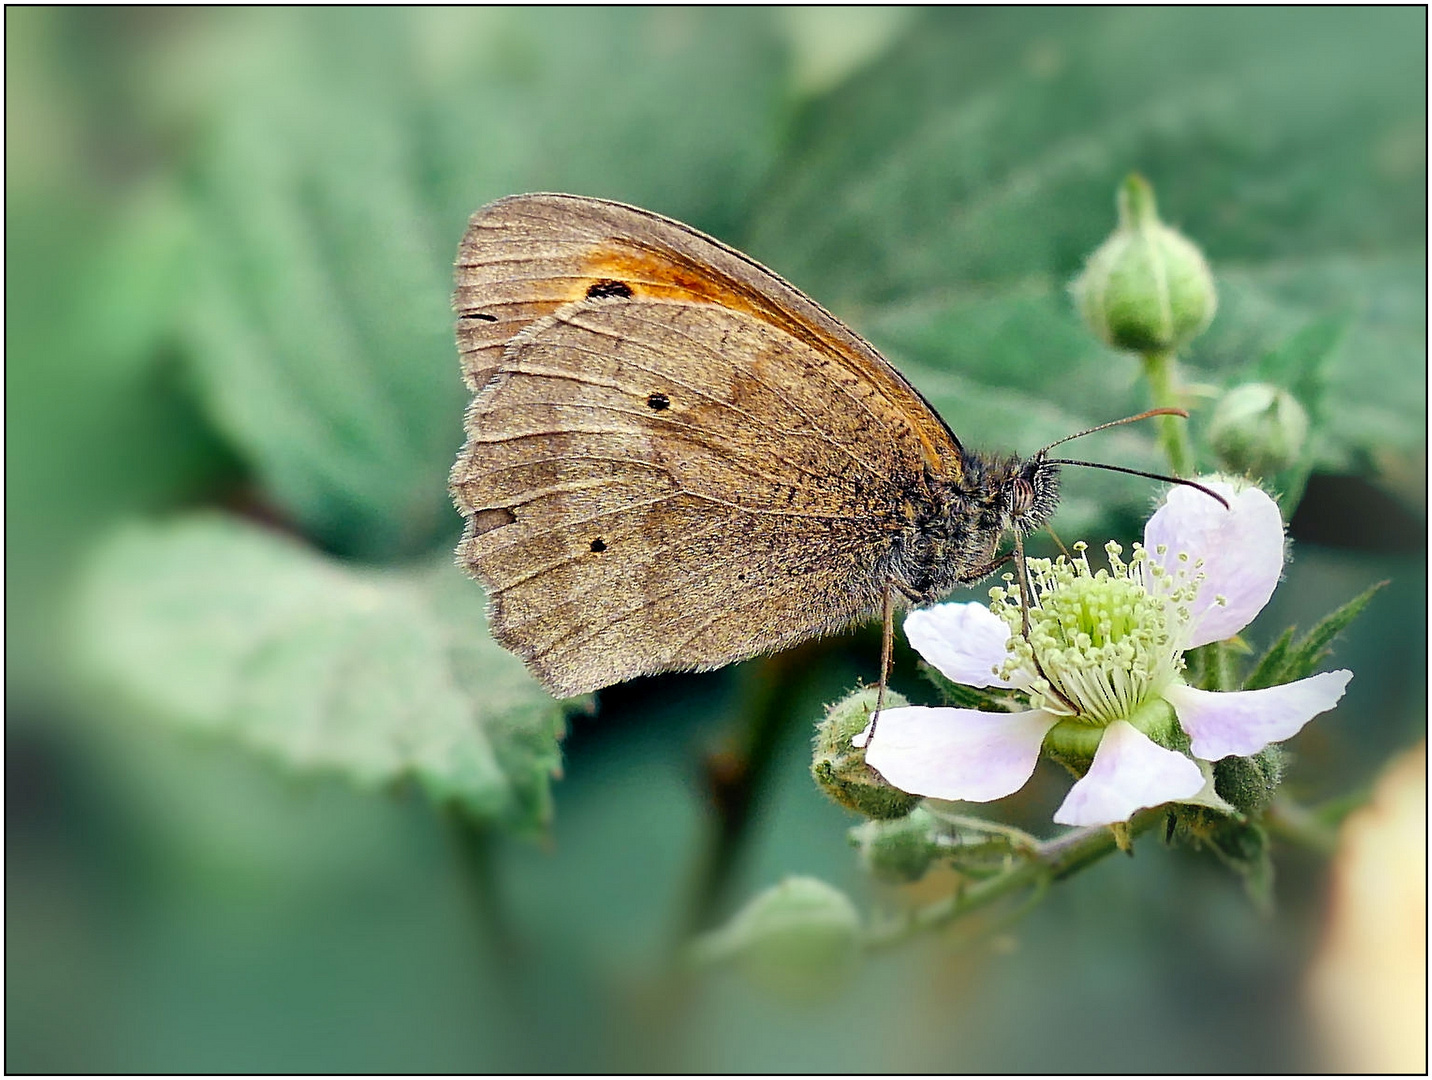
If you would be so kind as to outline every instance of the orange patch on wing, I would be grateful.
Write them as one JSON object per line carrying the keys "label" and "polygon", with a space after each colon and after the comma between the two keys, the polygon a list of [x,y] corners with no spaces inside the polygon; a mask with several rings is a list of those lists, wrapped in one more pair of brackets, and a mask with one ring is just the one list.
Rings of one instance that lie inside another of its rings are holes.
{"label": "orange patch on wing", "polygon": [[[694,262],[672,252],[653,250],[618,240],[611,240],[594,248],[581,264],[582,273],[591,275],[574,290],[573,300],[583,298],[592,285],[606,281],[620,282],[630,287],[634,296],[689,302],[706,302],[747,314],[783,331],[826,355],[841,357],[862,367],[871,366],[862,357],[852,357],[845,345],[805,320],[795,318],[768,301],[762,292],[722,274],[707,264]],[[931,466],[956,481],[964,475],[958,453],[952,459],[939,449],[950,439],[944,430],[917,428],[915,433]],[[872,380],[875,386],[884,380],[877,377]]]}

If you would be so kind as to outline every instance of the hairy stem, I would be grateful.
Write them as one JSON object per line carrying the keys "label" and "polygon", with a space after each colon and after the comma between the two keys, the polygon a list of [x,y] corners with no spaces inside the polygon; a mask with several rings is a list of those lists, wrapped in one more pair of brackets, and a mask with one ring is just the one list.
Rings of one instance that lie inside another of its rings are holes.
{"label": "hairy stem", "polygon": [[[1144,371],[1149,383],[1153,405],[1157,408],[1182,408],[1182,395],[1176,375],[1176,356],[1171,352],[1151,352],[1143,356]],[[1188,477],[1194,470],[1194,456],[1185,421],[1176,415],[1159,417],[1160,442],[1170,463],[1171,470],[1175,476]]]}
{"label": "hairy stem", "polygon": [[1307,849],[1324,856],[1330,856],[1336,852],[1339,831],[1322,821],[1317,814],[1286,796],[1278,794],[1266,811],[1264,821],[1268,830],[1275,838]]}

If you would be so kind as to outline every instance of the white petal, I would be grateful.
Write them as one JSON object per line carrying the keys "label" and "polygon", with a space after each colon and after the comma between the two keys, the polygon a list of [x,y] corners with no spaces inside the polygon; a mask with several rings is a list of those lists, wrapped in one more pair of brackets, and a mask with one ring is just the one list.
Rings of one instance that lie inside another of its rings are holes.
{"label": "white petal", "polygon": [[[1035,769],[1045,734],[1059,719],[1041,710],[1014,713],[988,712],[966,709],[911,706],[881,712],[873,743],[867,750],[866,761],[892,785],[909,793],[940,799],[986,802],[1007,796],[1023,786]],[[865,732],[853,739],[856,746],[865,745]]]}
{"label": "white petal", "polygon": [[1007,656],[1006,645],[1011,633],[1007,624],[983,605],[976,603],[950,603],[913,611],[906,617],[903,625],[908,641],[923,658],[953,682],[974,687],[1008,687],[1012,685],[994,674],[994,669],[1002,665]]}
{"label": "white petal", "polygon": [[1292,683],[1255,690],[1231,692],[1211,692],[1174,683],[1162,695],[1174,706],[1180,725],[1191,738],[1193,756],[1210,761],[1233,755],[1245,756],[1257,752],[1269,744],[1290,738],[1315,716],[1336,706],[1353,674],[1347,670],[1320,673]]}
{"label": "white petal", "polygon": [[[1199,480],[1229,500],[1229,510],[1198,490],[1181,486],[1170,491],[1166,502],[1147,522],[1143,539],[1150,558],[1172,572],[1202,559],[1205,579],[1190,610],[1193,616],[1191,639],[1185,645],[1190,648],[1231,637],[1252,621],[1271,596],[1282,573],[1284,554],[1283,521],[1275,503],[1266,493],[1252,485],[1238,492],[1225,480]],[[1190,555],[1187,564],[1177,560],[1180,552]]]}
{"label": "white petal", "polygon": [[1158,745],[1128,722],[1120,719],[1107,726],[1088,773],[1074,785],[1053,819],[1056,823],[1072,825],[1105,825],[1128,820],[1139,809],[1196,796],[1204,787],[1204,777],[1196,763],[1183,755]]}

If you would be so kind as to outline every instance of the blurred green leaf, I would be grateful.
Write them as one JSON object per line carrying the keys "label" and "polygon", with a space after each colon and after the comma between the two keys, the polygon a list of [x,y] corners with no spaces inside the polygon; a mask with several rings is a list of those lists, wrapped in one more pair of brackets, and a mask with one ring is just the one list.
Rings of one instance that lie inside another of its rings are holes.
{"label": "blurred green leaf", "polygon": [[248,40],[200,162],[196,199],[206,255],[191,330],[194,357],[213,416],[252,459],[274,498],[316,539],[341,551],[379,558],[423,549],[455,525],[444,481],[461,436],[463,400],[448,307],[452,261],[467,215],[494,197],[528,189],[567,190],[629,199],[726,229],[773,157],[781,102],[781,54],[761,12],[694,10],[437,10],[416,14],[370,10],[255,13],[241,28]]}
{"label": "blurred green leaf", "polygon": [[178,725],[239,740],[296,769],[336,770],[365,785],[385,785],[413,776],[436,800],[453,800],[474,816],[532,831],[550,818],[549,778],[558,768],[562,710],[486,632],[481,595],[451,567],[363,571],[320,557],[284,537],[220,516],[201,516],[160,526],[130,526],[111,537],[97,553],[80,600],[81,648],[97,678],[132,703]]}
{"label": "blurred green leaf", "polygon": [[1309,422],[1309,436],[1299,458],[1272,476],[1264,477],[1265,484],[1273,493],[1286,520],[1292,519],[1312,471],[1320,458],[1326,460],[1327,450],[1320,451],[1320,445],[1327,440],[1330,411],[1327,407],[1328,376],[1351,322],[1346,312],[1335,312],[1314,320],[1262,356],[1248,376],[1248,381],[1266,383],[1286,389],[1306,411]]}
{"label": "blurred green leaf", "polygon": [[1228,382],[1246,381],[1249,365],[1285,350],[1328,344],[1318,375],[1323,387],[1321,415],[1317,417],[1316,465],[1331,471],[1354,472],[1368,468],[1368,457],[1381,449],[1406,453],[1425,446],[1426,271],[1421,247],[1409,252],[1333,254],[1255,268],[1233,266],[1219,276],[1223,305],[1197,357],[1209,374]]}
{"label": "blurred green leaf", "polygon": [[6,653],[15,687],[42,691],[41,683],[55,681],[61,646],[56,615],[78,559],[104,525],[118,516],[174,505],[232,477],[235,464],[204,423],[172,350],[172,296],[182,290],[187,251],[183,209],[162,189],[146,189],[106,203],[87,192],[58,184],[47,191],[32,191],[12,197],[6,240],[6,494],[7,528]]}
{"label": "blurred green leaf", "polygon": [[[1024,449],[1146,406],[1135,362],[1095,345],[1064,292],[1083,260],[1114,226],[1114,189],[1131,168],[1150,176],[1165,217],[1205,248],[1219,282],[1221,309],[1211,329],[1189,351],[1190,376],[1234,379],[1271,348],[1332,310],[1352,310],[1352,324],[1328,376],[1336,408],[1323,464],[1350,468],[1360,447],[1417,445],[1423,436],[1425,319],[1425,12],[1420,10],[1112,9],[1101,12],[1018,8],[929,10],[884,58],[811,109],[746,238],[750,250],[864,329],[924,390],[959,434],[976,445]],[[1129,507],[1147,493],[1128,482],[1081,475],[1061,518],[1081,529],[1098,514],[1092,501]],[[1122,431],[1086,454],[1137,466],[1154,464],[1153,432]]]}
{"label": "blurred green leaf", "polygon": [[1310,413],[1317,415],[1321,410],[1325,385],[1325,363],[1340,346],[1348,328],[1349,317],[1339,312],[1316,319],[1260,358],[1250,373],[1250,381],[1265,382],[1289,390]]}

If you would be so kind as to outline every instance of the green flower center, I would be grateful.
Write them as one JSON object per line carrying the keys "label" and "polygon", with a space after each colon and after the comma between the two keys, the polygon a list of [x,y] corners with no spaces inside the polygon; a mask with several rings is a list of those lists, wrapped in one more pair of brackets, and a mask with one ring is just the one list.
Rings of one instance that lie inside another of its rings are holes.
{"label": "green flower center", "polygon": [[1091,570],[1082,544],[1076,544],[1074,559],[1027,560],[1031,588],[1028,638],[1024,637],[1019,588],[1007,574],[1008,587],[991,590],[991,609],[1011,627],[1009,654],[1000,671],[1001,676],[1027,689],[1035,706],[1097,728],[1131,715],[1155,692],[1161,690],[1178,670],[1179,653],[1168,625],[1169,613],[1166,598],[1149,594],[1139,565],[1147,556],[1139,546],[1128,564],[1120,559],[1121,548],[1113,542],[1106,546],[1111,569]]}

